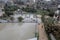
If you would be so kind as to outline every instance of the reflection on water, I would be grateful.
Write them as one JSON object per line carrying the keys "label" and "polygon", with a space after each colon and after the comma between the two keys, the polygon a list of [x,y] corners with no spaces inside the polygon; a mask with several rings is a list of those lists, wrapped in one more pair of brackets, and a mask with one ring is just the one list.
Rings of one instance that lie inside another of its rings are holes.
{"label": "reflection on water", "polygon": [[36,23],[3,23],[1,24],[0,25],[0,40],[26,40],[32,38],[36,37],[35,36],[35,29]]}

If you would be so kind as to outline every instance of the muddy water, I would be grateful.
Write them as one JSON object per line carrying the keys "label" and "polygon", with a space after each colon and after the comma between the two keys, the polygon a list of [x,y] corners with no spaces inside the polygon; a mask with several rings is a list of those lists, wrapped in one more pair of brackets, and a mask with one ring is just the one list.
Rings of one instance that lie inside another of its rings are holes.
{"label": "muddy water", "polygon": [[35,31],[36,23],[4,23],[0,24],[0,40],[25,40],[30,39],[35,37]]}

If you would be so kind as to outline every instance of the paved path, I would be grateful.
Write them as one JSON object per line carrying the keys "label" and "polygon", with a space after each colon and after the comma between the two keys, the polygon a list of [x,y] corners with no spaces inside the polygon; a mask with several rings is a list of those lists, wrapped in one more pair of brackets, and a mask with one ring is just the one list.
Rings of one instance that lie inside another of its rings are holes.
{"label": "paved path", "polygon": [[48,40],[45,30],[43,24],[39,24],[41,25],[38,25],[39,33],[39,40]]}

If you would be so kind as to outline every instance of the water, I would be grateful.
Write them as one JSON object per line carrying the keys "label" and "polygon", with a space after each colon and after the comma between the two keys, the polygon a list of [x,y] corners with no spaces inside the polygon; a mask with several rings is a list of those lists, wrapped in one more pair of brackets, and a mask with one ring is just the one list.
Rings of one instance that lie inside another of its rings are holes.
{"label": "water", "polygon": [[54,36],[52,36],[54,35],[50,33],[51,40],[56,40]]}
{"label": "water", "polygon": [[4,23],[0,24],[0,40],[25,40],[30,39],[35,37],[35,31],[36,23]]}

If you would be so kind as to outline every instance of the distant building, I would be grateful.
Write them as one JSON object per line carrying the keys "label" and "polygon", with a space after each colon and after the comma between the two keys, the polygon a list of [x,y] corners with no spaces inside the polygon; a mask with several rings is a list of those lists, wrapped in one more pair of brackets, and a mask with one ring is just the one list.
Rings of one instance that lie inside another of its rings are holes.
{"label": "distant building", "polygon": [[4,13],[0,8],[0,15],[1,17]]}
{"label": "distant building", "polygon": [[9,21],[5,20],[0,19],[0,23],[9,23],[7,22]]}
{"label": "distant building", "polygon": [[1,9],[4,8],[5,2],[4,1],[0,1],[0,7]]}
{"label": "distant building", "polygon": [[37,7],[38,8],[42,9],[45,8],[47,9],[48,7],[49,9],[52,8],[56,9],[58,7],[56,6],[60,3],[60,0],[58,4],[58,2],[58,0],[48,0],[50,1],[46,0],[47,1],[43,0],[38,0],[36,1]]}
{"label": "distant building", "polygon": [[55,20],[56,18],[59,22],[60,20],[60,5],[58,5],[58,8],[55,12],[55,16],[54,14]]}
{"label": "distant building", "polygon": [[4,9],[5,2],[4,1],[0,1],[0,16],[1,16],[5,13],[1,10]]}
{"label": "distant building", "polygon": [[14,5],[14,4],[13,0],[9,0],[5,3],[8,5]]}

